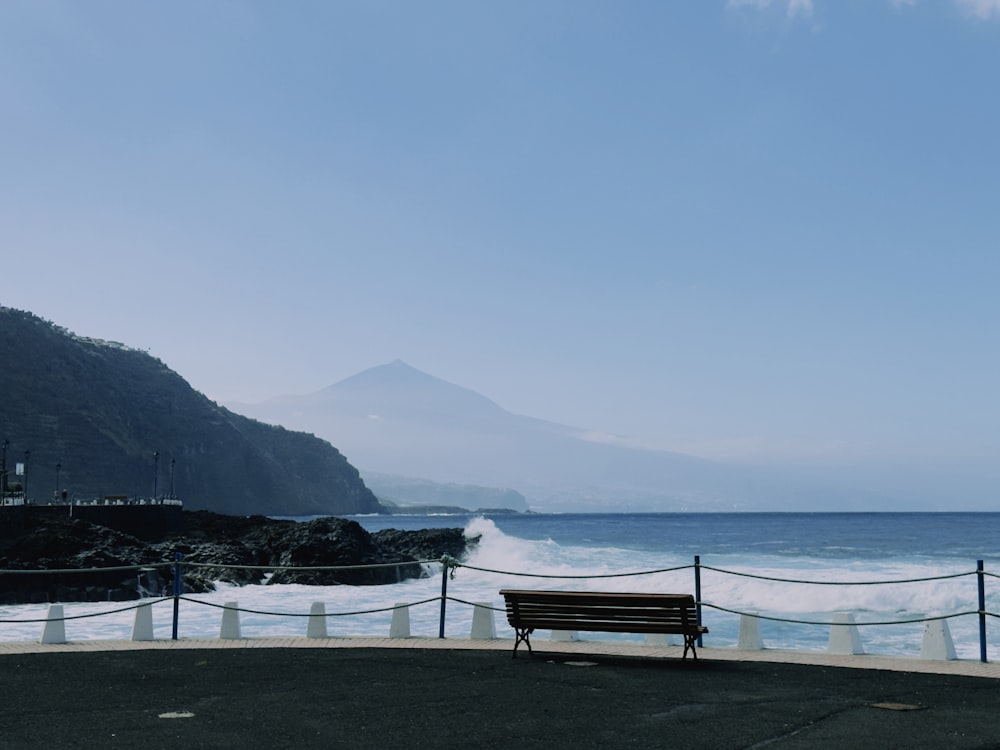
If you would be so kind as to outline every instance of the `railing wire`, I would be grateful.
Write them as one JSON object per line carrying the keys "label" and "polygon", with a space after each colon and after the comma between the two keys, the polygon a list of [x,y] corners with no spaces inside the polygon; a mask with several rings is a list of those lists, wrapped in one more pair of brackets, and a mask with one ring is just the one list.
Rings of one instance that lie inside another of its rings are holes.
{"label": "railing wire", "polygon": [[784,578],[768,576],[724,569],[706,565],[700,565],[701,569],[742,577],[768,581],[798,584],[837,586],[853,586],[876,585],[903,584],[951,579],[978,574],[976,570],[959,573],[908,579],[855,581],[822,581]]}
{"label": "railing wire", "polygon": [[823,626],[849,626],[854,625],[858,626],[873,625],[901,625],[943,620],[964,616],[981,614],[978,610],[973,610],[943,615],[927,616],[894,620],[876,621],[853,621],[848,623],[797,619],[763,615],[758,613],[741,611],[702,601],[697,604],[713,609],[737,615],[758,619],[784,623]]}
{"label": "railing wire", "polygon": [[268,616],[287,617],[335,617],[373,614],[411,607],[439,601],[440,597],[433,597],[419,601],[386,607],[364,610],[330,613],[297,613],[266,611],[209,602],[182,596],[180,600],[209,607],[245,613]]}
{"label": "railing wire", "polygon": [[87,619],[106,616],[139,609],[145,606],[149,606],[171,600],[171,596],[154,600],[145,599],[141,600],[139,604],[131,605],[108,611],[104,611],[93,613],[69,616],[25,619],[0,620],[0,624],[22,624],[29,623],[52,622]]}
{"label": "railing wire", "polygon": [[[107,611],[58,617],[0,620],[0,624],[19,624],[89,619],[117,614],[172,600],[175,605],[175,633],[177,604],[182,601],[209,607],[265,616],[301,618],[306,617],[339,617],[375,614],[437,602],[441,602],[443,635],[444,608],[447,601],[474,607],[483,607],[494,612],[506,612],[504,608],[447,596],[445,583],[460,568],[495,574],[546,579],[584,580],[633,577],[695,569],[696,576],[701,569],[722,574],[781,583],[812,585],[859,586],[905,584],[956,579],[977,574],[981,586],[983,577],[1000,578],[998,574],[987,572],[980,567],[973,571],[906,579],[855,581],[821,581],[778,577],[724,569],[701,564],[697,556],[695,564],[647,570],[616,573],[577,575],[507,571],[469,565],[447,555],[439,559],[343,566],[241,565],[186,561],[181,564],[179,555],[177,561],[101,568],[46,569],[0,569],[0,575],[59,575],[135,571],[175,567],[175,576],[183,566],[201,569],[226,570],[315,571],[353,570],[435,564],[442,564],[442,595],[404,604],[360,610],[328,613],[304,613],[268,611],[208,602],[175,593],[172,597],[142,599],[137,603]],[[946,614],[900,619],[843,623],[763,615],[758,612],[746,612],[699,600],[698,605],[726,613],[782,623],[829,627],[836,626],[906,625],[945,620],[973,615],[998,619],[1000,614],[986,611],[982,603],[979,609]]]}
{"label": "railing wire", "polygon": [[506,571],[479,567],[451,560],[447,564],[454,568],[464,568],[481,572],[505,575],[551,579],[596,579],[628,577],[649,575],[691,569],[694,565],[685,565],[667,568],[617,573],[577,575],[561,574],[537,573]]}

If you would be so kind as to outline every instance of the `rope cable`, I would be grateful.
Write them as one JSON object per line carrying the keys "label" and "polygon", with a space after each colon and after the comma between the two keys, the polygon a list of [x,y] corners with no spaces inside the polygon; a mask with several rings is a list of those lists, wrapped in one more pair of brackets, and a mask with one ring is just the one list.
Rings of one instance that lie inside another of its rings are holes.
{"label": "rope cable", "polygon": [[339,566],[300,566],[275,564],[277,565],[254,565],[211,563],[184,561],[181,566],[194,568],[209,569],[252,570],[279,571],[329,571],[397,567],[408,565],[421,565],[441,562],[438,560],[415,560],[390,563],[366,564]]}
{"label": "rope cable", "polygon": [[34,623],[43,622],[54,622],[92,618],[105,616],[138,609],[144,606],[148,606],[172,600],[172,596],[151,601],[143,600],[143,603],[120,608],[113,610],[88,614],[67,616],[55,618],[50,617],[30,619],[0,620],[0,624]]}
{"label": "rope cable", "polygon": [[472,602],[450,596],[446,596],[446,600],[474,607],[478,607],[496,612],[506,613],[506,609],[493,606],[488,604]]}
{"label": "rope cable", "polygon": [[558,574],[545,574],[507,571],[485,568],[452,561],[448,563],[450,567],[458,568],[459,567],[477,571],[505,575],[527,577],[557,579],[589,579],[625,577],[646,575],[690,569],[694,565],[688,565],[643,571],[607,574],[574,575]]}
{"label": "rope cable", "polygon": [[900,625],[942,620],[963,616],[979,614],[976,610],[954,613],[946,615],[885,621],[835,622],[817,621],[775,617],[739,611],[702,601],[697,603],[703,606],[732,614],[785,623],[823,626],[878,625]]}
{"label": "rope cable", "polygon": [[800,584],[846,586],[873,585],[899,584],[951,579],[977,574],[973,571],[920,578],[892,580],[864,581],[821,581],[797,579],[789,579],[728,570],[701,564],[702,569],[730,575],[777,582]]}
{"label": "rope cable", "polygon": [[175,563],[161,562],[163,563],[150,563],[134,565],[84,568],[42,569],[0,569],[0,575],[17,575],[21,574],[26,575],[67,574],[135,571],[153,568],[159,568],[172,567]]}
{"label": "rope cable", "polygon": [[199,600],[181,596],[180,600],[215,608],[260,615],[286,617],[309,617],[313,616],[336,617],[380,613],[413,606],[417,606],[441,600],[439,596],[415,602],[374,609],[348,612],[326,613],[322,615],[315,615],[311,613],[297,613],[265,611],[239,607],[233,607]]}

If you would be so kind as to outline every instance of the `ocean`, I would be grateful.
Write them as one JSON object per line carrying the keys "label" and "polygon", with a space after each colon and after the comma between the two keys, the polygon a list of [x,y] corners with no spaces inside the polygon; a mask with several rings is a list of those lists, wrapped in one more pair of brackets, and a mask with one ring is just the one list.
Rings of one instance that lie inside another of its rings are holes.
{"label": "ocean", "polygon": [[[447,595],[463,602],[481,602],[502,609],[501,588],[556,588],[612,591],[695,592],[694,558],[700,557],[705,647],[733,647],[739,638],[739,611],[761,614],[760,633],[766,648],[825,651],[834,612],[852,612],[866,653],[919,657],[925,625],[921,622],[869,625],[977,611],[978,605],[976,562],[984,560],[987,611],[1000,613],[1000,550],[1000,513],[785,513],[687,514],[539,514],[367,516],[354,517],[366,530],[461,527],[481,541],[447,582]],[[217,591],[189,598],[215,605],[236,601],[241,609],[240,628],[244,637],[306,635],[306,618],[269,613],[307,614],[313,602],[324,603],[330,635],[388,635],[392,614],[384,608],[440,597],[442,582],[439,563],[429,563],[428,578],[375,587],[282,585],[220,586]],[[135,612],[128,611],[65,622],[68,640],[129,639]],[[0,641],[39,640],[42,624],[10,621],[44,618],[48,605],[0,606]],[[186,638],[219,636],[221,609],[181,601],[178,636]],[[974,613],[946,619],[959,658],[979,659],[979,619]],[[441,615],[438,600],[410,608],[410,632],[415,637],[437,637]],[[445,637],[469,637],[473,608],[457,601],[447,602]],[[154,637],[171,637],[172,601],[154,605]],[[65,615],[74,616],[119,610],[130,603],[65,604]],[[988,657],[1000,658],[1000,623],[987,616]],[[643,640],[641,635],[580,633],[582,640]],[[497,611],[495,621],[498,637],[514,637],[503,614]]]}

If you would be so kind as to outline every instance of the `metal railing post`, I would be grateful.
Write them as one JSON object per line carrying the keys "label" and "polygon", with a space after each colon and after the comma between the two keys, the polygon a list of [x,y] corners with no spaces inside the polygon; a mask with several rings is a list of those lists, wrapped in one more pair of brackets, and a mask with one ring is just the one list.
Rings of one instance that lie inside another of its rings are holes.
{"label": "metal railing post", "polygon": [[444,618],[448,593],[448,564],[452,561],[446,554],[441,560],[441,623],[438,627],[438,638],[444,638]]}
{"label": "metal railing post", "polygon": [[444,640],[445,636],[446,603],[447,591],[447,583],[449,571],[449,565],[450,559],[447,555],[442,558],[442,575],[441,594],[440,611],[439,638]]}
{"label": "metal railing post", "polygon": [[987,660],[986,612],[984,564],[984,560],[977,560],[978,607],[979,623],[980,645],[980,661],[986,664]]}
{"label": "metal railing post", "polygon": [[[700,555],[695,555],[694,560],[695,589],[696,611],[696,621],[699,627],[702,625],[701,587],[700,559]],[[699,648],[703,646],[703,638],[699,634],[697,642]]]}
{"label": "metal railing post", "polygon": [[182,554],[178,552],[174,554],[175,556],[173,591],[173,610],[172,633],[172,639],[177,641],[178,637],[179,607],[179,598],[182,592],[182,568],[181,564]]}

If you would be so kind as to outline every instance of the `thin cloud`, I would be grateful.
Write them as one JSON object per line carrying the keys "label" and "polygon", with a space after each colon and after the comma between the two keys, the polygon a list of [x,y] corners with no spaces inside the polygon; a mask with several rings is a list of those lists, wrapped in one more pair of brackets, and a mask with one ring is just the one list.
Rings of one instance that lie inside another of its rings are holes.
{"label": "thin cloud", "polygon": [[[813,0],[777,0],[777,6],[786,6],[786,13],[788,17],[805,16],[810,16],[813,11]],[[775,0],[727,0],[727,6],[734,9],[747,8],[752,8],[762,10],[770,8]]]}
{"label": "thin cloud", "polygon": [[[779,8],[784,6],[786,14],[789,18],[812,16],[814,11],[814,0],[726,0],[727,7],[731,9],[752,9],[764,11],[774,7]],[[1000,0],[953,0],[954,4],[965,14],[982,20],[1000,19]],[[888,4],[895,9],[900,9],[917,5],[917,0],[887,0]]]}
{"label": "thin cloud", "polygon": [[806,16],[811,16],[813,9],[813,5],[812,0],[789,0],[788,7],[788,14],[791,18],[799,15]]}
{"label": "thin cloud", "polygon": [[995,18],[1000,19],[1000,0],[955,0],[957,5],[962,11],[971,15],[977,18],[987,20]]}

